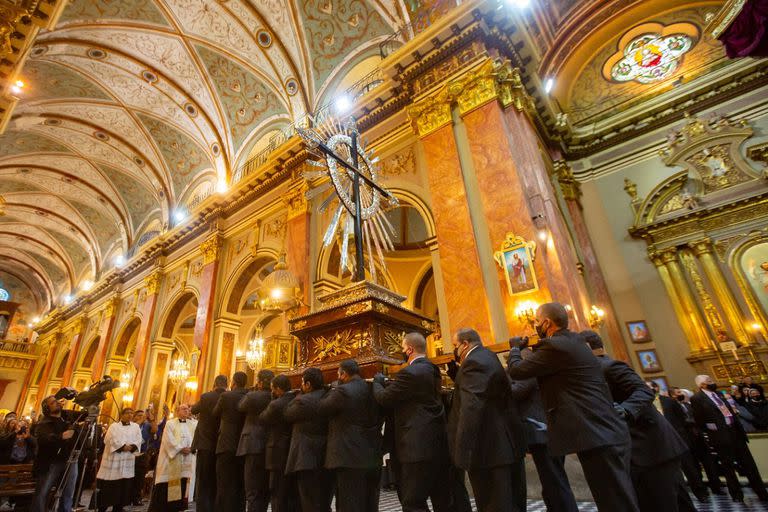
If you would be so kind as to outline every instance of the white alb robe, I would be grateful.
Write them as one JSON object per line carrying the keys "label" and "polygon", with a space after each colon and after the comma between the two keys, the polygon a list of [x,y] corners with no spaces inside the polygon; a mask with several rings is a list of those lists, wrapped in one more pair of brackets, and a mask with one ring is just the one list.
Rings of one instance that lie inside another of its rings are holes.
{"label": "white alb robe", "polygon": [[182,423],[179,419],[175,418],[166,422],[162,438],[157,462],[155,483],[169,483],[168,496],[168,501],[175,501],[181,498],[179,485],[182,478],[190,479],[187,485],[188,494],[192,494],[194,490],[196,456],[193,452],[186,456],[180,452],[184,447],[191,447],[192,442],[197,425],[197,420],[189,419]]}
{"label": "white alb robe", "polygon": [[97,475],[97,479],[106,480],[134,479],[135,458],[139,451],[133,452],[118,451],[124,445],[135,445],[139,450],[143,441],[139,425],[132,422],[126,426],[119,422],[114,422],[108,429],[104,440],[105,448]]}

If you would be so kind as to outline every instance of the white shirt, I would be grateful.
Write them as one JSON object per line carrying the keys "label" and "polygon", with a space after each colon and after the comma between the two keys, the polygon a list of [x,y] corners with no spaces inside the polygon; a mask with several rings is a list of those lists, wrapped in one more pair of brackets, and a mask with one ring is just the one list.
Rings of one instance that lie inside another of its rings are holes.
{"label": "white shirt", "polygon": [[415,357],[409,362],[409,366],[410,365],[417,360],[422,358],[426,358],[426,356],[425,355],[419,355]]}
{"label": "white shirt", "polygon": [[[114,422],[108,429],[104,441],[105,446],[97,478],[103,480],[134,479],[135,456],[142,443],[142,438],[139,425],[132,422],[125,426],[120,422]],[[123,451],[119,451],[123,445],[135,445],[137,452]]]}

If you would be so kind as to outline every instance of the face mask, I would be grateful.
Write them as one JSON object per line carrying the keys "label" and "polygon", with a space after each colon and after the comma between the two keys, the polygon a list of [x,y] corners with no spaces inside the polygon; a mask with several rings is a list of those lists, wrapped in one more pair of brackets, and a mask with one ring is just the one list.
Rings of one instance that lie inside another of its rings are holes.
{"label": "face mask", "polygon": [[717,384],[715,383],[709,383],[711,384],[707,384],[706,387],[709,391],[715,392],[717,389]]}
{"label": "face mask", "polygon": [[457,346],[453,351],[454,358],[457,362],[459,359],[459,350]]}
{"label": "face mask", "polygon": [[685,401],[685,396],[683,395],[678,395],[676,398],[678,401],[683,402]]}
{"label": "face mask", "polygon": [[543,324],[538,324],[534,326],[534,327],[538,337],[542,339],[546,338],[546,332],[543,326]]}
{"label": "face mask", "polygon": [[401,355],[403,360],[406,362],[408,362],[409,358],[409,353],[406,351],[401,351]]}

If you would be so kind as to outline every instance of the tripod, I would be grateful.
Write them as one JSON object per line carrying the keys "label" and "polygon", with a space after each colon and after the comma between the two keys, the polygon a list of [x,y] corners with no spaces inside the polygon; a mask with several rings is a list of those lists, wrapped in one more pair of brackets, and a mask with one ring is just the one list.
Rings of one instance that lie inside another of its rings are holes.
{"label": "tripod", "polygon": [[[87,415],[84,423],[79,430],[77,439],[67,461],[61,480],[58,485],[55,493],[53,506],[49,510],[49,512],[58,512],[60,504],[70,472],[77,469],[80,456],[84,448],[92,448],[95,437],[97,421],[99,414],[99,409],[98,405],[92,405],[85,408]],[[78,475],[78,483],[76,491],[73,497],[73,504],[79,502],[85,471]],[[97,494],[94,494],[94,502],[98,510]],[[87,461],[92,455],[87,451],[85,468],[87,465]]]}

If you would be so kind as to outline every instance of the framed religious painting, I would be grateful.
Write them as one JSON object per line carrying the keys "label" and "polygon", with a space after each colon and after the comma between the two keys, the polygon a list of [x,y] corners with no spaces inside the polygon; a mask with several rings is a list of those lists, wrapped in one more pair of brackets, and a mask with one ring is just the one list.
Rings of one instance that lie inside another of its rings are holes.
{"label": "framed religious painting", "polygon": [[652,341],[650,333],[645,321],[643,320],[639,320],[637,321],[633,321],[625,322],[631,339],[634,343],[640,343]]}
{"label": "framed religious painting", "polygon": [[527,241],[521,237],[508,233],[499,251],[494,252],[494,258],[499,266],[503,269],[510,296],[524,294],[538,290],[538,286],[534,264],[536,245],[535,241]]}
{"label": "framed religious painting", "polygon": [[654,373],[664,371],[654,348],[647,350],[640,350],[636,351],[636,354],[644,373]]}
{"label": "framed religious painting", "polygon": [[667,380],[665,376],[657,376],[648,380],[655,383],[659,386],[659,394],[667,396],[669,395],[669,385]]}

